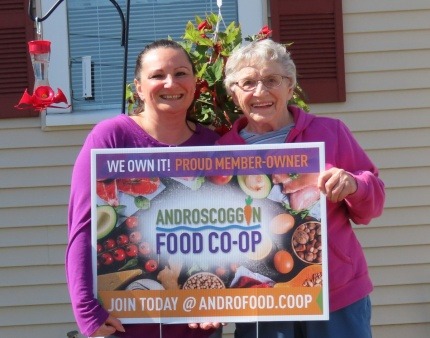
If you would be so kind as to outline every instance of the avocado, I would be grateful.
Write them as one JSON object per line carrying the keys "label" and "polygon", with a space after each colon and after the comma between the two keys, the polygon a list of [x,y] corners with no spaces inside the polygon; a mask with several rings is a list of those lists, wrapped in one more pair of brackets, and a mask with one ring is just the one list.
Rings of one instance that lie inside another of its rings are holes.
{"label": "avocado", "polygon": [[253,198],[260,199],[266,198],[269,194],[271,190],[271,182],[268,176],[264,174],[257,175],[237,175],[238,182],[241,188],[245,193]]}
{"label": "avocado", "polygon": [[115,227],[118,219],[117,214],[115,210],[112,206],[108,205],[97,206],[97,239],[100,239],[108,235]]}

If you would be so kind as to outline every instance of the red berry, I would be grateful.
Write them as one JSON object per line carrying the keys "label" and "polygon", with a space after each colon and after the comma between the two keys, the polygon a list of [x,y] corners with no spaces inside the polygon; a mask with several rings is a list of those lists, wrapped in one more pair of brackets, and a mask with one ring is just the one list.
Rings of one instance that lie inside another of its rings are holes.
{"label": "red berry", "polygon": [[97,243],[97,252],[99,255],[102,251],[103,253],[103,246],[99,243]]}

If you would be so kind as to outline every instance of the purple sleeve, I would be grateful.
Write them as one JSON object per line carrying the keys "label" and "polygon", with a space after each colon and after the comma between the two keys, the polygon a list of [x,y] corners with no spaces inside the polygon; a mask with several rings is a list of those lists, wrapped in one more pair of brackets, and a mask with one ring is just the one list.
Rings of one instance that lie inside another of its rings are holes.
{"label": "purple sleeve", "polygon": [[76,321],[81,332],[85,335],[90,335],[102,325],[106,320],[108,316],[108,312],[102,308],[93,293],[93,283],[91,253],[91,209],[90,158],[91,148],[102,146],[93,141],[98,138],[94,134],[90,134],[76,160],[72,175],[71,190],[69,205],[68,222],[68,244],[66,254],[66,274],[72,306]]}

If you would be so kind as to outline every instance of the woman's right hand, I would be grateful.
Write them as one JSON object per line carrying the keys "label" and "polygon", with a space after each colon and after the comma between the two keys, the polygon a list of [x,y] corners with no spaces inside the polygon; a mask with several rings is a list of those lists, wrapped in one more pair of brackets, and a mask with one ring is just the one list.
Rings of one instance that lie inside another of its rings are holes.
{"label": "woman's right hand", "polygon": [[116,331],[125,332],[125,330],[120,320],[116,318],[111,315],[109,315],[109,316],[105,322],[90,336],[93,337],[105,337],[114,334]]}

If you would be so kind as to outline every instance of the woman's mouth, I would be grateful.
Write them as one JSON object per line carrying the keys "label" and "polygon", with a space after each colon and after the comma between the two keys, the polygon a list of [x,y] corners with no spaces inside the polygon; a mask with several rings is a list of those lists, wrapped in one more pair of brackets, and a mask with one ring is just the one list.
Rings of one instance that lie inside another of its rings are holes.
{"label": "woman's mouth", "polygon": [[266,103],[256,103],[251,105],[253,109],[254,108],[268,108],[274,105],[272,104],[274,103],[268,102],[264,102]]}
{"label": "woman's mouth", "polygon": [[178,94],[176,95],[161,95],[160,97],[165,100],[177,100],[183,97],[183,94]]}

